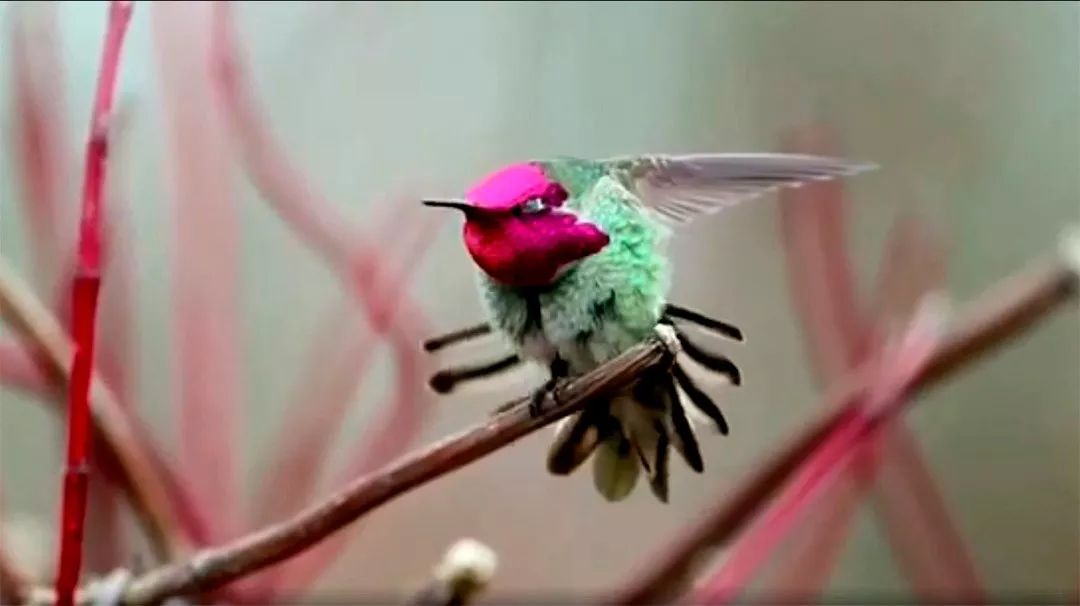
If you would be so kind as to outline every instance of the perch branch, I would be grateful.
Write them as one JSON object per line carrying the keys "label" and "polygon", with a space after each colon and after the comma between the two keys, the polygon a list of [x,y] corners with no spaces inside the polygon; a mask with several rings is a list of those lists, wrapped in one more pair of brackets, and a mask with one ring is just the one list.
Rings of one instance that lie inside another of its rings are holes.
{"label": "perch branch", "polygon": [[530,397],[520,398],[513,409],[486,422],[400,459],[376,472],[359,477],[339,492],[287,520],[220,547],[203,550],[187,561],[163,566],[137,578],[128,587],[123,596],[124,603],[157,602],[171,596],[205,592],[302,552],[363,515],[407,491],[477,460],[544,426],[584,408],[586,403],[628,385],[643,371],[671,361],[673,352],[659,339],[653,337],[592,372],[557,387],[555,397],[549,394],[545,399],[539,416],[532,417],[527,409]]}
{"label": "perch branch", "polygon": [[[93,424],[102,437],[107,449],[105,455],[115,458],[121,475],[120,481],[141,521],[158,556],[164,559],[175,559],[186,553],[186,545],[171,508],[168,491],[154,462],[163,460],[138,438],[140,434],[105,383],[95,376],[91,380]],[[42,353],[42,359],[50,365],[49,371],[67,380],[71,377],[70,359],[73,346],[67,334],[53,315],[9,266],[6,259],[0,256],[0,311],[15,327],[18,333]]]}
{"label": "perch branch", "polygon": [[[796,470],[805,459],[838,424],[845,421],[855,410],[850,404],[858,400],[874,377],[874,367],[863,364],[840,385],[831,399],[837,403],[779,452],[678,537],[663,553],[649,558],[646,566],[634,575],[614,599],[615,604],[659,604],[669,602],[684,588],[708,553],[721,547],[734,537]],[[958,316],[958,322],[933,351],[927,363],[912,382],[912,394],[917,393],[964,365],[971,363],[994,347],[1018,335],[1075,295],[1078,288],[1075,259],[1068,264],[1056,259],[1039,263],[1007,278],[985,293]]]}

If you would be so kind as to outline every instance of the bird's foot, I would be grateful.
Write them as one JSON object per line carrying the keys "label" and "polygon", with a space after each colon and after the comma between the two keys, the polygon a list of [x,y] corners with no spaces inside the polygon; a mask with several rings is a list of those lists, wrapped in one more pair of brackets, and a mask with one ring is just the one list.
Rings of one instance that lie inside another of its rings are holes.
{"label": "bird's foot", "polygon": [[[531,418],[537,418],[542,415],[545,402],[549,395],[555,404],[559,404],[557,393],[559,381],[569,376],[569,367],[565,360],[557,357],[551,364],[550,369],[551,374],[549,379],[529,396],[528,408]],[[515,401],[500,406],[493,412],[493,416],[497,416],[515,408],[519,405],[519,401]]]}
{"label": "bird's foot", "polygon": [[[556,387],[558,383],[558,379],[550,379],[533,391],[528,398],[527,407],[531,418],[537,418],[542,415],[544,408],[544,403],[549,395],[557,403]],[[519,400],[514,400],[498,407],[492,412],[492,416],[498,416],[520,407],[523,403]]]}
{"label": "bird's foot", "polygon": [[548,396],[550,395],[553,401],[558,404],[556,388],[558,384],[558,379],[552,378],[545,382],[544,384],[534,391],[530,398],[529,405],[529,410],[531,418],[538,418],[543,413],[544,403]]}

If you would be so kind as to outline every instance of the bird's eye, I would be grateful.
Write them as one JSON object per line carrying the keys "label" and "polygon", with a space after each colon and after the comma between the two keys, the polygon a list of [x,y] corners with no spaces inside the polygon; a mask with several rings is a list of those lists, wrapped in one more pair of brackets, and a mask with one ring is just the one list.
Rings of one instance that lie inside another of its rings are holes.
{"label": "bird's eye", "polygon": [[541,212],[546,209],[546,204],[541,198],[533,198],[526,201],[521,207],[522,212],[525,214],[535,214]]}

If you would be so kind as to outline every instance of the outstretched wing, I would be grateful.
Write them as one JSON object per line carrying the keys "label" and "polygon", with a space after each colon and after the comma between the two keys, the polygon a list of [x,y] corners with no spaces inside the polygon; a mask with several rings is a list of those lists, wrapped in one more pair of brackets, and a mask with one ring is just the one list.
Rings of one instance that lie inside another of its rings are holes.
{"label": "outstretched wing", "polygon": [[874,164],[822,156],[775,153],[732,153],[728,154],[657,155],[612,158],[600,161],[613,173],[622,176],[628,186],[634,189],[644,204],[662,216],[676,223],[686,223],[701,215],[715,213],[747,200],[762,196],[782,187],[797,187],[809,182],[827,180],[849,176],[878,168]]}

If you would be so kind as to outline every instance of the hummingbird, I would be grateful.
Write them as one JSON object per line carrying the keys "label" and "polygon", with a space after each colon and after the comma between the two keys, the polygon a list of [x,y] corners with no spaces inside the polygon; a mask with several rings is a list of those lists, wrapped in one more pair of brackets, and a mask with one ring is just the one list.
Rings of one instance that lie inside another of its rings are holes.
{"label": "hummingbird", "polygon": [[[463,373],[474,377],[496,372],[522,361],[537,363],[549,370],[549,379],[532,393],[536,405],[563,379],[583,375],[658,332],[674,330],[673,317],[683,317],[742,341],[739,329],[668,302],[673,273],[665,246],[683,225],[782,188],[846,177],[876,168],[873,164],[829,157],[776,153],[656,154],[593,159],[566,156],[508,164],[482,177],[459,198],[422,200],[426,206],[455,209],[463,214],[462,243],[474,264],[478,292],[489,323],[463,332],[465,338],[492,331],[502,336],[514,353],[502,360]],[[703,473],[704,465],[691,419],[712,423],[722,435],[729,430],[721,411],[676,362],[669,368],[647,371],[626,389],[561,421],[548,451],[547,470],[554,475],[569,475],[592,456],[594,488],[609,502],[621,501],[632,493],[644,469],[655,498],[667,503],[670,449],[676,450],[692,471]],[[676,332],[686,354],[740,384],[738,369],[726,358],[708,354]],[[688,417],[683,395],[696,413]]]}

